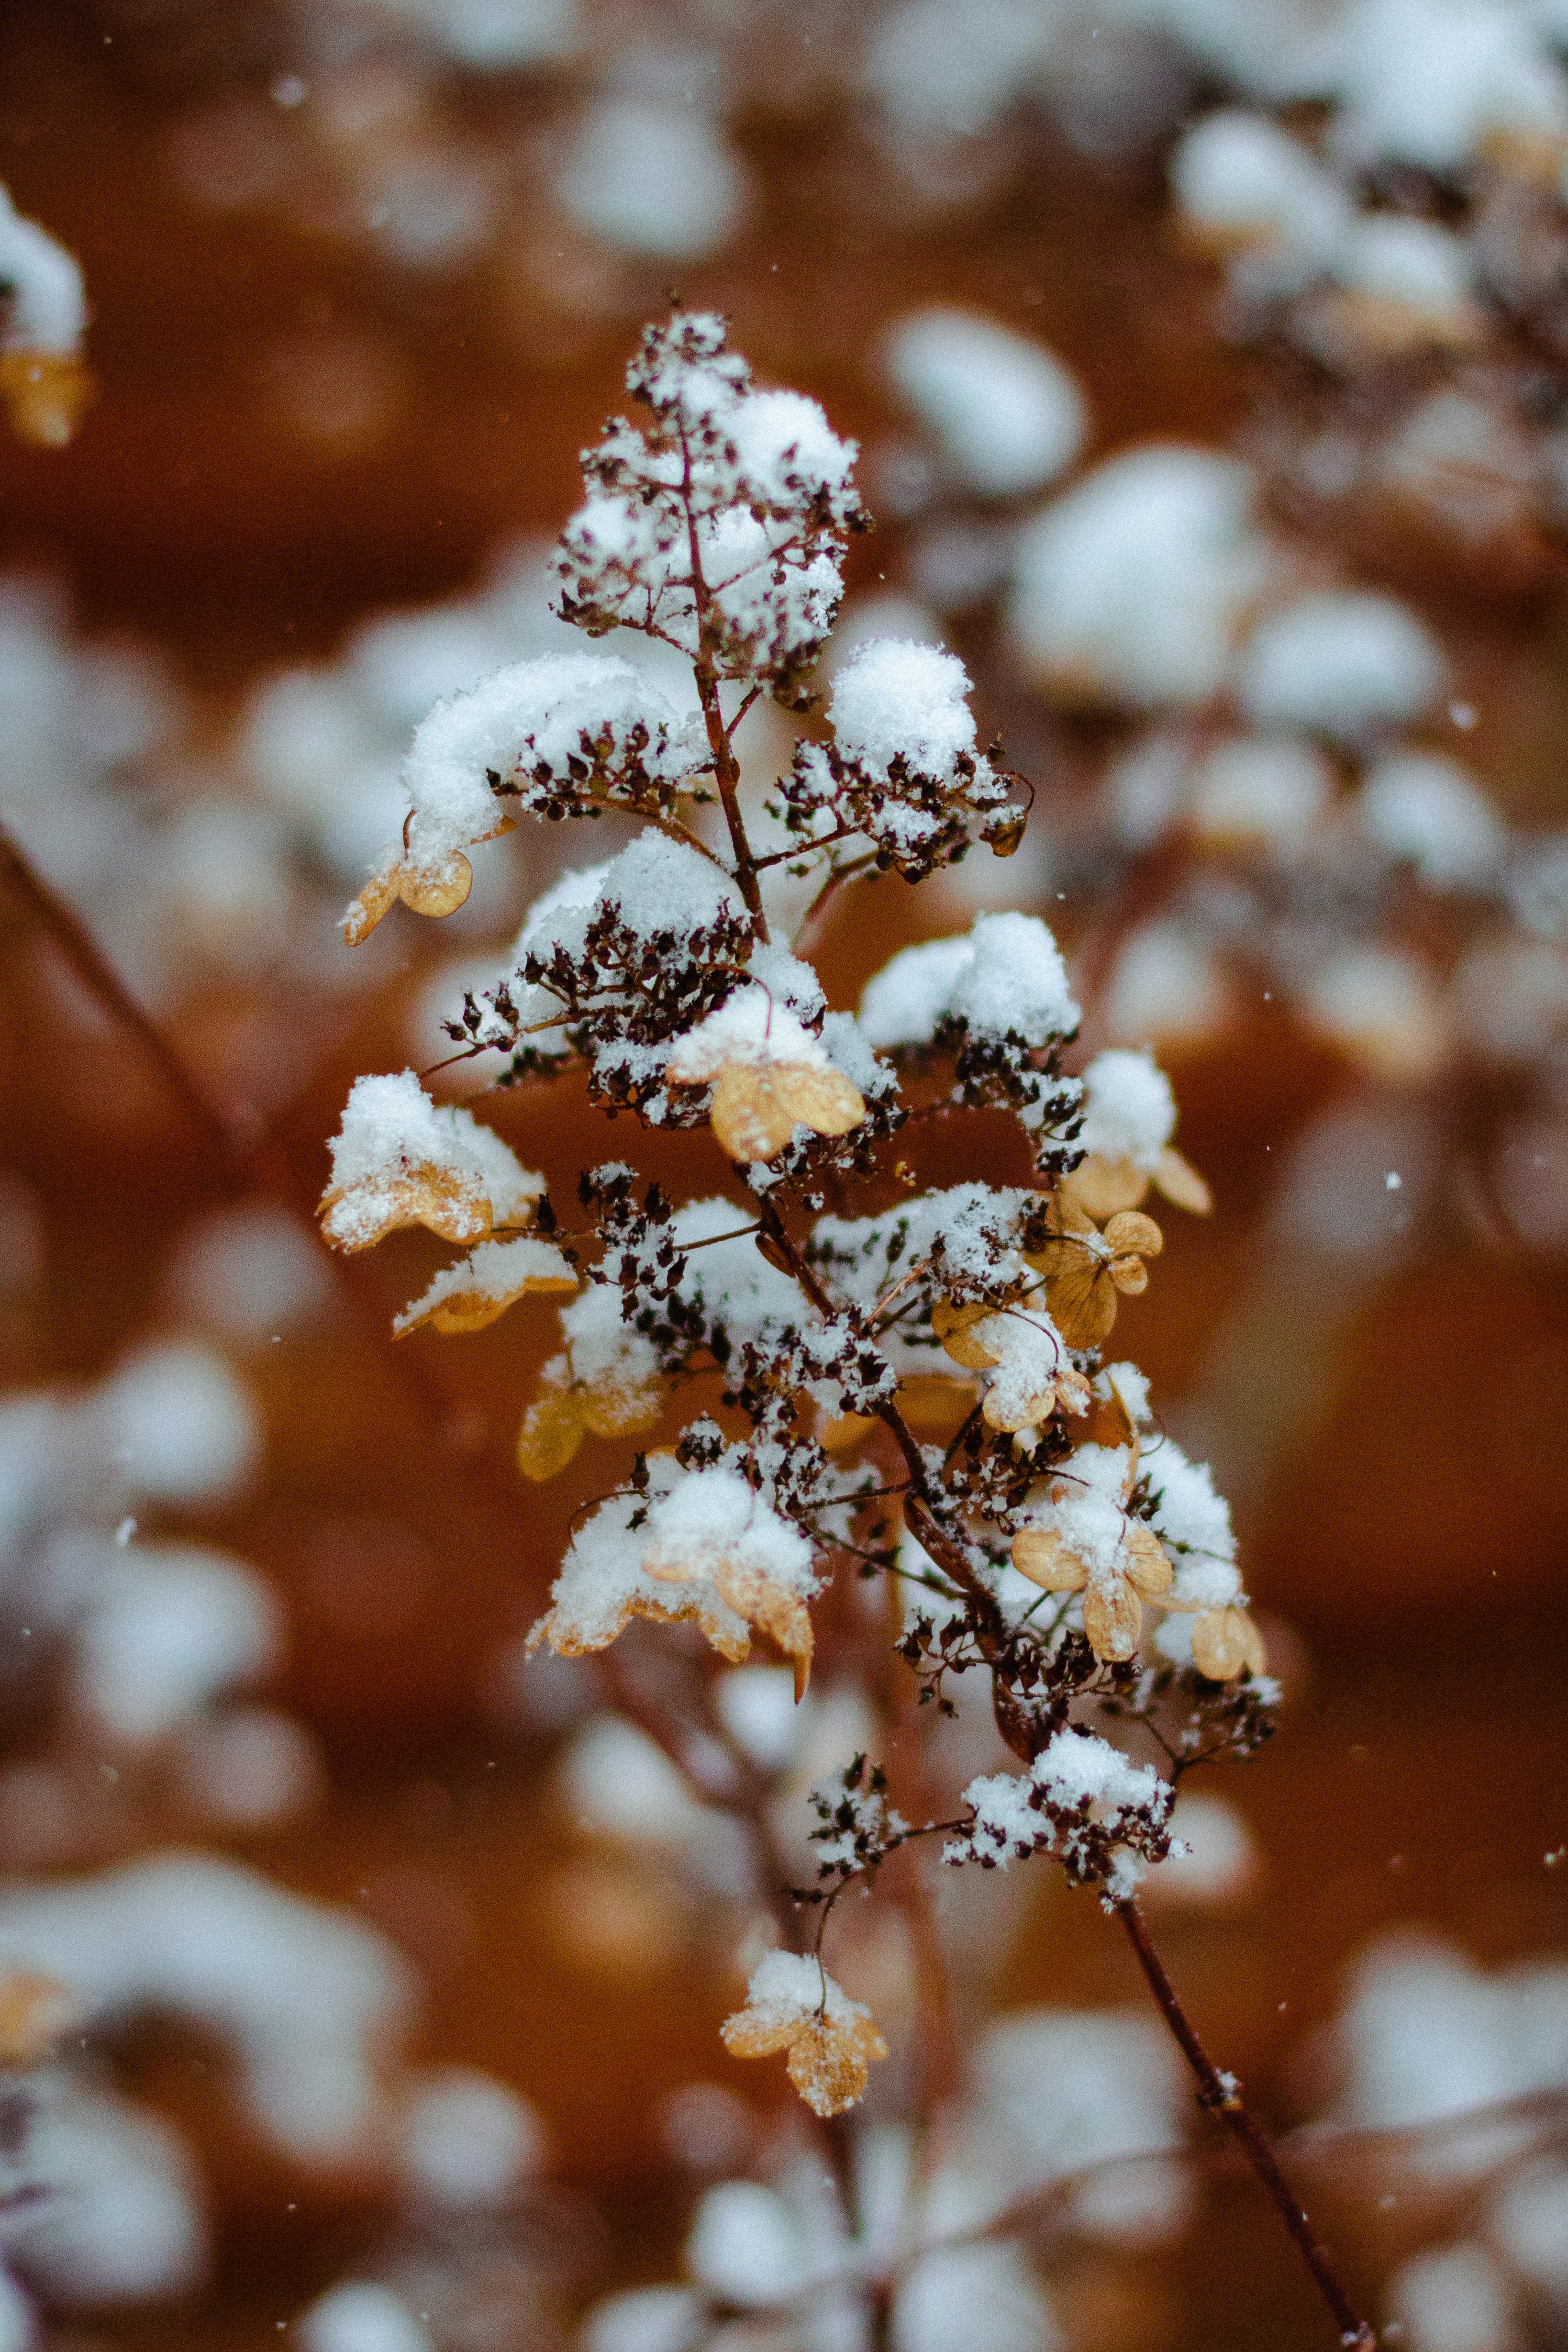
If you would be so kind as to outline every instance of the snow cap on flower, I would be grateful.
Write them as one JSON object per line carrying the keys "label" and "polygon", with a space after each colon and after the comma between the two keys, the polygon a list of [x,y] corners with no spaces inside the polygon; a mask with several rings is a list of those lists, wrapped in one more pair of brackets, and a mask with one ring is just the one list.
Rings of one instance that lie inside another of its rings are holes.
{"label": "snow cap on flower", "polygon": [[763,2057],[786,2049],[788,2077],[805,2103],[820,2116],[829,2117],[854,2105],[865,2091],[870,2063],[887,2056],[887,2045],[867,2007],[852,2000],[813,1957],[776,1950],[766,1955],[751,1975],[745,2006],[727,2020],[721,2031],[727,2048],[737,2058]]}
{"label": "snow cap on flower", "polygon": [[557,1247],[532,1235],[509,1240],[481,1242],[467,1257],[438,1273],[423,1294],[394,1319],[394,1331],[400,1336],[428,1322],[444,1334],[476,1331],[497,1318],[507,1307],[530,1291],[574,1291],[579,1285],[576,1271]]}
{"label": "snow cap on flower", "polygon": [[332,1141],[332,1183],[321,1203],[322,1230],[333,1246],[350,1252],[370,1246],[399,1226],[421,1223],[455,1244],[486,1240],[494,1226],[527,1223],[543,1190],[542,1178],[523,1170],[506,1143],[463,1108],[439,1108],[425,1095],[413,1071],[361,1077],[350,1089],[339,1136]]}
{"label": "snow cap on flower", "polygon": [[1000,1039],[1014,1034],[1030,1046],[1042,1046],[1075,1029],[1081,1013],[1071,995],[1062,958],[1049,928],[1038,919],[1015,912],[977,916],[967,937],[936,940],[902,950],[866,985],[859,1013],[860,1029],[873,1046],[894,1047],[929,1044],[942,1021],[958,1018],[978,1037]]}
{"label": "snow cap on flower", "polygon": [[1124,1048],[1109,1048],[1092,1059],[1082,1073],[1083,1109],[1080,1142],[1086,1156],[1069,1180],[1069,1191],[1091,1217],[1110,1218],[1140,1206],[1151,1183],[1174,1204],[1205,1214],[1213,1204],[1207,1182],[1169,1143],[1177,1115],[1170,1082],[1148,1053]]}
{"label": "snow cap on flower", "polygon": [[578,1529],[552,1592],[553,1608],[532,1629],[530,1647],[545,1641],[561,1655],[574,1655],[608,1647],[633,1615],[666,1621],[694,1617],[715,1649],[735,1664],[747,1660],[752,1625],[764,1632],[794,1662],[798,1691],[803,1691],[810,1672],[813,1635],[805,1602],[817,1588],[810,1541],[758,1495],[737,1471],[716,1465],[684,1471],[666,1456],[649,1462],[649,1498],[614,1496],[601,1506]]}

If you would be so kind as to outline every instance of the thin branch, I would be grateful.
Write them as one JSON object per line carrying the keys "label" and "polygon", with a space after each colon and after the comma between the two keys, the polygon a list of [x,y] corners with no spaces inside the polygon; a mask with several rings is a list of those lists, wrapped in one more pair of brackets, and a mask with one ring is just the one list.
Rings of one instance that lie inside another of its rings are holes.
{"label": "thin branch", "polygon": [[1375,2332],[1357,2312],[1306,2211],[1286,2180],[1269,2141],[1241,2099],[1236,2080],[1217,2069],[1187,2014],[1154,1946],[1135,1899],[1127,1895],[1111,1905],[1123,1924],[1153,1996],[1198,2084],[1200,2104],[1214,2113],[1236,2139],[1256,2176],[1281,2218],[1336,2326],[1344,2352],[1375,2352]]}

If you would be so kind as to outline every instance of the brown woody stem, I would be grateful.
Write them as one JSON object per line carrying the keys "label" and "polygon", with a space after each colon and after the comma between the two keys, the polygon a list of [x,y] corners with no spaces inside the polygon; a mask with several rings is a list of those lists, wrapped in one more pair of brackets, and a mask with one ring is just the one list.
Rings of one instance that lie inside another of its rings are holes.
{"label": "brown woody stem", "polygon": [[1233,2137],[1283,2221],[1338,2329],[1344,2352],[1375,2352],[1375,2332],[1357,2312],[1306,2211],[1286,2180],[1266,2136],[1243,2103],[1234,2079],[1222,2074],[1208,2055],[1154,1946],[1135,1899],[1129,1896],[1113,1903],[1153,1996],[1198,2084],[1199,2103],[1215,2114]]}

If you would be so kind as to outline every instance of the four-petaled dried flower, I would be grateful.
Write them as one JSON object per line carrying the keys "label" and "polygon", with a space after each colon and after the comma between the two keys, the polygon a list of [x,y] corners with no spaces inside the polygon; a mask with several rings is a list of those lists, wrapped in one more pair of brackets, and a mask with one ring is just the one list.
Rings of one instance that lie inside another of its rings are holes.
{"label": "four-petaled dried flower", "polygon": [[440,1109],[424,1095],[413,1072],[359,1078],[350,1093],[340,1134],[331,1145],[333,1181],[320,1204],[323,1231],[332,1245],[349,1253],[371,1246],[398,1228],[420,1223],[451,1243],[469,1244],[487,1239],[495,1229],[528,1223],[543,1192],[542,1179],[523,1170],[503,1141],[462,1108]]}
{"label": "four-petaled dried flower", "polygon": [[1175,1580],[1172,1565],[1154,1529],[1126,1510],[1137,1477],[1138,1448],[1135,1437],[1127,1447],[1081,1446],[1051,1482],[1048,1501],[1013,1539],[1010,1557],[1020,1573],[1047,1591],[1083,1594],[1083,1631],[1095,1655],[1105,1661],[1124,1661],[1136,1654],[1142,1630],[1143,1602],[1167,1595]]}
{"label": "four-petaled dried flower", "polygon": [[852,2000],[814,1958],[777,1950],[768,1953],[751,1975],[745,2006],[727,2019],[721,2030],[727,2048],[737,2058],[757,2058],[788,2051],[787,2075],[803,2101],[821,2118],[832,2116],[854,2105],[865,2092],[870,2064],[887,2057],[887,2044],[867,2007]]}
{"label": "four-petaled dried flower", "polygon": [[822,1136],[841,1137],[860,1125],[866,1116],[865,1097],[842,1071],[833,1067],[822,1045],[789,1010],[776,1006],[765,989],[754,986],[740,991],[674,1045],[666,1066],[670,1078],[682,1085],[712,1084],[710,1120],[716,1137],[733,1161],[744,1164],[771,1160],[789,1144],[797,1124]]}
{"label": "four-petaled dried flower", "polygon": [[1063,1193],[1051,1202],[1050,1220],[1054,1234],[1030,1255],[1030,1263],[1045,1277],[1046,1294],[1051,1315],[1068,1346],[1081,1350],[1100,1348],[1114,1325],[1119,1294],[1138,1295],[1148,1286],[1147,1258],[1157,1255],[1165,1245],[1159,1226],[1139,1210],[1122,1210],[1111,1216],[1103,1232],[1074,1199]]}

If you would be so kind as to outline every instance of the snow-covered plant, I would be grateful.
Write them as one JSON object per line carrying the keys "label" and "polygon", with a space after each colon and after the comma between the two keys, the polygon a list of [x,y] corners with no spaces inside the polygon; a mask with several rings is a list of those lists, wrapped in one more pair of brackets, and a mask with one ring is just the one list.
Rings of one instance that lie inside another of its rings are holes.
{"label": "snow-covered plant", "polygon": [[[1037,917],[1002,912],[896,955],[866,990],[858,1016],[831,1009],[804,950],[834,893],[875,868],[919,881],[982,844],[1015,849],[1024,814],[997,749],[981,750],[961,663],[926,645],[871,642],[840,669],[824,709],[806,684],[838,608],[844,548],[864,521],[850,481],[854,451],[803,396],[757,388],[716,317],[680,314],[647,331],[628,379],[648,421],[614,421],[584,462],[590,495],[559,542],[559,611],[594,637],[631,630],[690,663],[695,709],[681,709],[614,653],[522,663],[434,709],[413,740],[407,822],[348,919],[355,940],[393,904],[446,912],[467,895],[471,847],[517,822],[623,814],[643,828],[609,861],[559,880],[526,920],[511,976],[468,999],[449,1032],[463,1051],[504,1050],[507,1082],[576,1070],[595,1103],[649,1126],[709,1131],[721,1156],[712,1195],[680,1204],[619,1160],[588,1170],[569,1209],[468,1111],[437,1108],[412,1073],[360,1078],[348,1101],[323,1213],[329,1239],[351,1251],[414,1223],[467,1249],[399,1322],[474,1329],[530,1289],[575,1289],[519,1441],[525,1475],[554,1475],[589,1435],[670,1437],[617,1469],[614,1489],[582,1508],[535,1645],[603,1658],[610,1688],[712,1802],[727,1769],[776,1931],[724,2036],[738,2056],[788,2051],[790,2079],[820,2117],[853,2106],[887,2045],[869,2010],[825,1972],[823,1935],[840,1898],[934,1836],[954,1867],[1050,1853],[1120,1921],[1208,2105],[1236,2132],[1298,2237],[1346,2342],[1368,2341],[1228,2077],[1205,2053],[1148,1939],[1136,1893],[1145,1867],[1169,1855],[1175,1789],[1196,1764],[1260,1745],[1274,1700],[1223,1501],[1156,1424],[1144,1375],[1107,1352],[1121,1302],[1144,1291],[1164,1235],[1144,1205],[1152,1186],[1191,1211],[1208,1205],[1203,1181],[1173,1149],[1171,1089],[1145,1055],[1113,1051],[1072,1068],[1079,1011],[1057,943]],[[681,1698],[648,1695],[612,1648],[632,1620],[692,1621],[723,1661],[781,1654],[803,1694],[819,1654],[863,1683],[887,1750],[818,1790],[817,1883],[788,1888],[766,1822],[771,1787],[724,1733],[701,1649],[680,1648]],[[935,1808],[914,1768],[887,1769],[895,1727],[941,1723],[968,1677],[982,1682],[1013,1770],[981,1774]],[[743,803],[736,735],[759,697],[810,719],[763,833]],[[918,1162],[934,1135],[996,1136],[998,1114],[1012,1122],[1011,1181],[926,1185]],[[795,905],[815,891],[793,937],[781,937],[780,881]]]}

